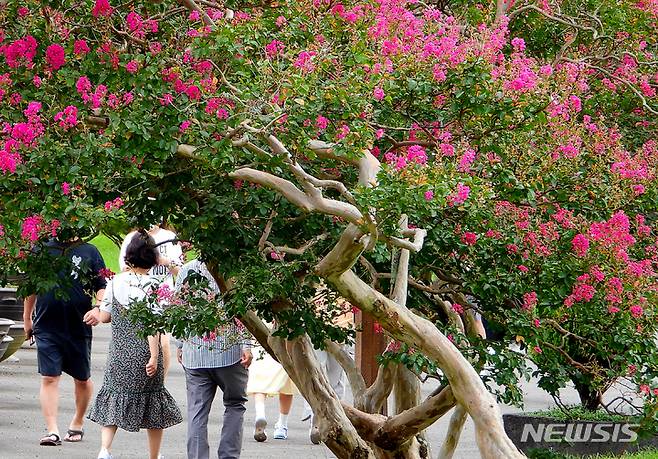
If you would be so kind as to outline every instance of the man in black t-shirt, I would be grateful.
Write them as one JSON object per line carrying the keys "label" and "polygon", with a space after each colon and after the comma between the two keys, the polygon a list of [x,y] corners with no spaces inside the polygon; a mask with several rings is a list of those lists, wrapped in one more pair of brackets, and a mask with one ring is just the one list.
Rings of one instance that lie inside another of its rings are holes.
{"label": "man in black t-shirt", "polygon": [[103,295],[106,282],[100,272],[106,266],[97,248],[77,239],[69,242],[47,242],[46,247],[50,254],[57,257],[66,257],[70,262],[65,270],[57,274],[62,283],[47,293],[28,296],[24,302],[24,325],[27,336],[34,335],[37,346],[38,371],[41,375],[40,401],[48,432],[39,442],[44,446],[56,446],[62,444],[57,423],[58,400],[59,396],[58,385],[61,373],[65,372],[74,378],[76,411],[63,440],[73,442],[83,440],[83,421],[93,390],[90,378],[90,362],[92,331],[91,326],[99,322],[98,307],[92,307],[92,293],[99,302]]}

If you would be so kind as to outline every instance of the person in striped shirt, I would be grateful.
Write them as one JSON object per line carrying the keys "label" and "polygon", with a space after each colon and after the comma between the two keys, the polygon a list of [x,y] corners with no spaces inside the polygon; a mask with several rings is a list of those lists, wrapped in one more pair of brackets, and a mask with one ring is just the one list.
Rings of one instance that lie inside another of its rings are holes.
{"label": "person in striped shirt", "polygon": [[[218,459],[236,459],[240,457],[242,442],[243,423],[247,400],[246,389],[248,378],[248,369],[252,361],[251,344],[249,340],[239,338],[243,333],[235,322],[223,328],[221,332],[202,337],[194,337],[177,343],[177,356],[185,371],[188,412],[187,451],[188,459],[209,459],[209,446],[207,429],[208,417],[215,394],[218,387],[222,390],[225,409],[221,434],[218,450]],[[181,267],[176,280],[175,289],[178,293],[195,276],[200,276],[206,280],[212,293],[219,294],[219,287],[203,262],[194,259]]]}

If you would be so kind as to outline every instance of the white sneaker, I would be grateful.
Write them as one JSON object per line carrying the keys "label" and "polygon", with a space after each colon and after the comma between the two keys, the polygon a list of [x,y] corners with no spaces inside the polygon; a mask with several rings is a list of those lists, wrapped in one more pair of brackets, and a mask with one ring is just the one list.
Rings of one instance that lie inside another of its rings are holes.
{"label": "white sneaker", "polygon": [[113,459],[111,454],[105,449],[104,449],[100,451],[97,457],[97,459]]}
{"label": "white sneaker", "polygon": [[274,439],[282,440],[286,440],[288,437],[288,428],[279,424],[280,423],[276,423],[275,426],[274,435]]}
{"label": "white sneaker", "polygon": [[265,442],[267,439],[267,435],[265,431],[266,425],[267,427],[267,422],[265,418],[257,418],[255,422],[254,439],[258,442]]}

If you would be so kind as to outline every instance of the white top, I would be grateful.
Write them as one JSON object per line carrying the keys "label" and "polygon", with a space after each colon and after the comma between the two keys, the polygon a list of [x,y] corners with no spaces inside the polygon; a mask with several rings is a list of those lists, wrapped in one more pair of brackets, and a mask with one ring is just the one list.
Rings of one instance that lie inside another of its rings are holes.
{"label": "white top", "polygon": [[123,307],[128,309],[133,302],[143,300],[148,292],[160,286],[159,281],[156,277],[149,274],[138,274],[131,271],[125,271],[114,276],[107,284],[104,295],[100,303],[100,309],[111,314],[111,308],[114,301],[118,302]]}
{"label": "white top", "polygon": [[[177,265],[182,265],[183,255],[180,244],[171,242],[161,243],[165,241],[171,241],[177,238],[175,232],[160,228],[153,233],[149,232],[156,244],[159,255],[168,259],[173,263]],[[174,280],[172,275],[167,267],[162,265],[156,265],[149,270],[149,274],[153,275],[159,279],[161,283],[166,283],[173,292],[174,286]],[[125,256],[127,248],[136,231],[131,231],[125,238],[120,249],[119,260],[119,264],[121,271],[125,271],[126,267]]]}

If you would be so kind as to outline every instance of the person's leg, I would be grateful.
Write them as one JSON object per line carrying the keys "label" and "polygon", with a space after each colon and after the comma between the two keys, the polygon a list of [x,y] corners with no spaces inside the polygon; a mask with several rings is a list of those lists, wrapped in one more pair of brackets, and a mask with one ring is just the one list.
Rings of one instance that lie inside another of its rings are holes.
{"label": "person's leg", "polygon": [[149,459],[158,459],[160,454],[160,449],[162,441],[164,429],[147,429],[147,433],[149,450]]}
{"label": "person's leg", "polygon": [[210,370],[204,369],[185,369],[188,412],[187,447],[188,458],[201,459],[209,459],[209,448],[207,428],[208,417],[216,391],[216,384],[211,380]]}
{"label": "person's leg", "polygon": [[263,442],[267,440],[267,435],[265,431],[267,424],[265,410],[265,401],[266,395],[263,393],[254,393],[255,417],[255,422],[254,439],[259,442]]}
{"label": "person's leg", "polygon": [[58,387],[60,376],[41,376],[40,396],[40,400],[42,412],[46,422],[46,426],[48,433],[55,433],[59,435],[58,424],[57,426],[58,404],[59,392]]}
{"label": "person's leg", "polygon": [[107,426],[103,426],[101,430],[101,448],[97,458],[110,458],[110,452],[113,440],[115,436],[117,430],[117,426],[113,425],[109,425]]}
{"label": "person's leg", "polygon": [[287,439],[287,434],[288,428],[287,423],[292,404],[293,396],[289,394],[279,393],[279,418],[275,426],[274,439]]}
{"label": "person's leg", "polygon": [[[93,384],[91,379],[83,380],[74,379],[75,410],[75,414],[69,426],[69,430],[82,430],[84,419],[93,391]],[[69,441],[79,441],[83,438],[79,434],[69,436]]]}
{"label": "person's leg", "polygon": [[242,439],[244,415],[247,401],[246,390],[248,378],[248,371],[239,362],[231,366],[215,369],[214,373],[216,377],[216,381],[223,392],[223,402],[225,409],[221,434],[221,438],[218,449],[218,459],[239,459],[242,447]]}
{"label": "person's leg", "polygon": [[292,404],[293,399],[293,395],[287,394],[279,394],[279,408],[280,414],[287,416],[290,412]]}

